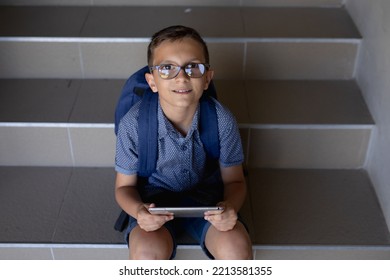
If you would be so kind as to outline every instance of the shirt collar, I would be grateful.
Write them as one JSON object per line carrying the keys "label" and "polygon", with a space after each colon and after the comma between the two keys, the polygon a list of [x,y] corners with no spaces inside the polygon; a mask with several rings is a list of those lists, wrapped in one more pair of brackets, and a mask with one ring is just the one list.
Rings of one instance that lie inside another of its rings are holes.
{"label": "shirt collar", "polygon": [[[174,127],[170,121],[168,120],[164,114],[160,104],[160,101],[158,101],[158,129],[159,139],[161,139],[168,135],[169,131],[173,131],[173,133],[178,134],[178,132]],[[186,137],[186,138],[191,137],[191,136],[194,132],[198,130],[199,116],[199,107],[200,109],[199,103],[193,119],[192,122],[191,127]]]}

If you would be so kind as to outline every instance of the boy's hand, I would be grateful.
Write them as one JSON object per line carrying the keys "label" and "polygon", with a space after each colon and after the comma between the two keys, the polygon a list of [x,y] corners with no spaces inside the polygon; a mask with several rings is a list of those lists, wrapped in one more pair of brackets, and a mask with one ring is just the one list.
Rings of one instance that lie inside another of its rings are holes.
{"label": "boy's hand", "polygon": [[236,224],[238,218],[235,210],[229,203],[225,202],[221,202],[216,206],[220,206],[224,208],[224,211],[219,213],[220,212],[214,211],[207,211],[204,218],[212,224],[217,230],[222,231],[228,231],[233,229]]}
{"label": "boy's hand", "polygon": [[171,220],[175,217],[172,215],[152,215],[148,210],[148,208],[152,207],[156,207],[155,206],[152,202],[152,204],[142,204],[139,208],[137,214],[137,221],[140,228],[148,232],[157,230],[163,226],[166,222]]}

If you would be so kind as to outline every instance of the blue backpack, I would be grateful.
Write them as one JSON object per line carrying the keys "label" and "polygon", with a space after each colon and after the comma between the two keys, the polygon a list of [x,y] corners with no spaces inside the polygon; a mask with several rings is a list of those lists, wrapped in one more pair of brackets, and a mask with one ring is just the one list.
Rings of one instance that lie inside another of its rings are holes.
{"label": "blue backpack", "polygon": [[[129,77],[124,86],[115,111],[115,134],[117,134],[120,121],[133,105],[141,100],[138,123],[139,132],[138,136],[139,150],[138,176],[145,179],[149,177],[156,169],[158,150],[157,151],[158,134],[157,110],[158,108],[158,94],[152,92],[145,78],[145,74],[149,72],[149,68],[145,66]],[[207,90],[204,91],[200,101],[200,118],[199,127],[200,137],[206,151],[207,157],[212,160],[218,160],[220,156],[217,115],[215,105],[210,97],[217,98],[215,88],[212,81]],[[115,230],[122,231],[126,228],[128,221],[128,214],[122,211],[115,224]]]}

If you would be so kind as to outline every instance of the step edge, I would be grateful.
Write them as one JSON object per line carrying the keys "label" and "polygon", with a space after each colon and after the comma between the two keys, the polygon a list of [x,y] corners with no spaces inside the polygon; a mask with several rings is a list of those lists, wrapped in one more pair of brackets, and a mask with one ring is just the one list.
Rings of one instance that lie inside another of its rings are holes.
{"label": "step edge", "polygon": [[[278,43],[343,43],[360,44],[363,38],[332,38],[310,37],[263,37],[259,38],[249,37],[204,37],[205,43]],[[49,36],[45,37],[23,36],[0,36],[0,42],[24,42],[51,43],[150,43],[150,37],[77,37],[51,37]]]}
{"label": "step edge", "polygon": [[[248,128],[251,129],[299,129],[303,130],[308,129],[314,130],[331,129],[373,129],[375,126],[375,124],[259,124],[243,123],[239,123],[238,126],[242,129]],[[108,129],[114,128],[114,123],[63,123],[41,122],[0,122],[0,127],[27,128],[25,127],[48,128],[110,128]]]}
{"label": "step edge", "polygon": [[374,128],[376,124],[259,124],[243,123],[239,123],[238,126],[242,129],[261,129],[265,130],[272,129],[283,129],[306,130],[328,130],[333,129],[331,130],[337,129],[341,130],[360,129],[367,129],[369,130]]}
{"label": "step edge", "polygon": [[[326,250],[330,251],[345,250],[349,250],[353,251],[362,250],[385,251],[390,251],[390,245],[261,245],[253,244],[251,248],[258,250],[298,250]],[[0,248],[51,248],[55,249],[59,248],[74,249],[127,249],[127,244],[103,244],[85,243],[81,244],[73,243],[0,243]],[[177,248],[186,249],[190,249],[199,248],[198,244],[191,245],[187,245],[179,244]]]}

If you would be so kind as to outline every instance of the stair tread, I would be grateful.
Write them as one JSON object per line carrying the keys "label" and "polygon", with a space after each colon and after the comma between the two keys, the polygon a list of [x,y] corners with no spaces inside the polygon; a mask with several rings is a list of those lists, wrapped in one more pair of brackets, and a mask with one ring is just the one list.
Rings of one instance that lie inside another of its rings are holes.
{"label": "stair tread", "polygon": [[[214,80],[218,91],[219,100],[231,110],[241,125],[278,125],[282,124],[337,125],[372,125],[374,122],[371,116],[358,87],[354,81],[262,81],[258,80],[242,81]],[[13,122],[30,123],[34,122],[53,123],[73,123],[112,124],[114,120],[114,110],[125,80],[83,80],[39,79],[0,79],[0,122]]]}
{"label": "stair tread", "polygon": [[[249,192],[248,199],[241,213],[249,226],[254,246],[275,245],[356,246],[390,246],[390,236],[371,183],[366,173],[361,170],[300,170],[250,169],[248,177]],[[9,214],[0,216],[0,243],[101,244],[124,244],[122,234],[114,231],[113,224],[120,210],[115,202],[113,185],[115,174],[113,168],[73,168],[39,167],[0,167],[0,211]],[[21,208],[19,201],[25,202]]]}
{"label": "stair tread", "polygon": [[390,236],[380,206],[369,178],[364,170],[310,170],[256,169],[249,172],[250,197],[255,221],[256,243],[261,244],[332,245],[380,245],[389,244]]}
{"label": "stair tread", "polygon": [[[361,37],[352,20],[344,8],[339,8],[249,7],[191,7],[168,7],[164,6],[142,7],[85,7],[25,6],[0,6],[0,36],[7,37],[40,37],[125,38],[148,38],[159,29],[170,25],[177,24],[189,25],[196,29],[206,38],[337,38],[360,39]],[[149,24],[139,24],[146,22]]]}

